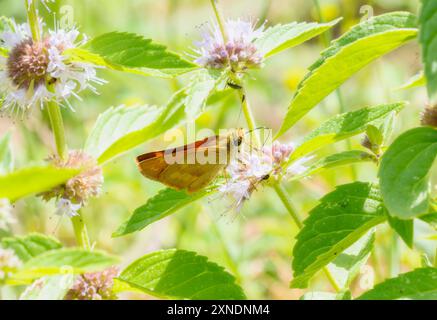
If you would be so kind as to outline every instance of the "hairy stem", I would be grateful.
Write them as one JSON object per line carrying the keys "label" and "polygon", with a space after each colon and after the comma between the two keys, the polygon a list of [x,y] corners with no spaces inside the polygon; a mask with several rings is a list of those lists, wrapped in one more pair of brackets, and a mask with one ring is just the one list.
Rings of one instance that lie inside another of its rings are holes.
{"label": "hairy stem", "polygon": [[[280,199],[284,205],[299,229],[302,229],[303,225],[302,220],[290,199],[290,197],[284,187],[279,183],[274,184],[273,188]],[[244,115],[247,123],[250,130],[254,130],[256,128],[256,124],[252,114],[251,110],[244,88],[242,81],[238,82],[238,84],[241,88],[239,90],[240,99]],[[339,286],[330,272],[326,266],[324,269],[323,269],[329,281],[337,293],[341,290]],[[257,139],[259,139],[256,134]]]}
{"label": "hairy stem", "polygon": [[82,215],[79,211],[77,216],[72,217],[71,219],[76,239],[77,245],[87,250],[90,250],[91,248],[87,230],[86,226],[83,219]]}
{"label": "hairy stem", "polygon": [[37,42],[41,40],[40,30],[39,25],[38,16],[36,8],[36,3],[35,5],[36,0],[32,0],[29,5],[28,0],[24,1],[27,13],[28,19],[28,21],[30,28],[33,40]]}
{"label": "hairy stem", "polygon": [[47,109],[49,116],[52,129],[54,135],[57,152],[61,159],[65,159],[67,152],[67,148],[66,144],[64,126],[62,116],[59,105],[56,101],[49,101],[47,104]]}

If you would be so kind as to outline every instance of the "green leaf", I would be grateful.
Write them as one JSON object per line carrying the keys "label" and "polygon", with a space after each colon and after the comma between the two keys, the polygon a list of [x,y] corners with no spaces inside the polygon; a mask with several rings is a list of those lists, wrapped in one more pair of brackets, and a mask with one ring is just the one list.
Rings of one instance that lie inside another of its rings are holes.
{"label": "green leaf", "polygon": [[300,23],[294,22],[283,25],[279,24],[268,28],[263,33],[255,42],[258,52],[267,58],[289,48],[294,47],[315,37],[328,30],[338,23],[342,19],[340,18],[327,23],[308,23],[304,22]]}
{"label": "green leaf", "polygon": [[312,165],[303,173],[294,177],[290,180],[299,180],[305,177],[313,175],[323,170],[337,167],[345,165],[349,165],[354,163],[374,161],[374,156],[368,153],[362,151],[357,150],[347,151],[331,155],[321,159]]}
{"label": "green leaf", "polygon": [[12,152],[10,144],[10,140],[11,136],[9,132],[7,134],[0,138],[0,175],[3,175],[13,170],[13,159]]}
{"label": "green leaf", "polygon": [[[168,70],[162,71],[164,70],[141,68],[142,69],[129,68],[121,65],[115,64],[97,54],[93,53],[81,48],[72,48],[64,51],[63,54],[67,59],[68,61],[73,62],[87,63],[106,68],[112,70],[144,76],[148,76],[164,78],[171,78],[178,74],[177,71]],[[183,73],[180,69],[179,73]]]}
{"label": "green leaf", "polygon": [[431,212],[433,213],[429,213],[418,218],[425,222],[427,223],[435,229],[437,229],[437,212]]}
{"label": "green leaf", "polygon": [[308,217],[304,222],[304,226],[297,237],[297,242],[293,250],[293,261],[294,279],[291,284],[294,288],[306,288],[309,280],[315,273],[334,260],[343,252],[361,238],[375,226],[386,220],[386,212],[377,186],[369,183],[356,182],[351,184],[340,186],[335,190],[321,199],[321,203],[310,212]]}
{"label": "green leaf", "polygon": [[122,32],[111,32],[97,37],[84,44],[84,48],[90,52],[98,55],[113,64],[131,68],[139,68],[156,69],[163,72],[174,73],[181,73],[186,72],[198,67],[198,66],[182,58],[178,55],[167,50],[165,46],[154,43],[151,39],[147,39],[137,34]]}
{"label": "green leaf", "polygon": [[11,276],[11,282],[16,283],[24,283],[34,279],[46,276],[66,273],[79,274],[98,271],[114,265],[118,263],[118,258],[109,255],[100,251],[90,251],[74,248],[70,248],[68,249],[63,249],[51,250],[29,259],[18,271]]}
{"label": "green leaf", "polygon": [[48,276],[37,280],[30,286],[28,287],[20,297],[20,300],[63,300],[71,287],[73,286],[74,282],[74,274],[66,274],[64,275]]}
{"label": "green leaf", "polygon": [[[159,113],[154,120],[138,130],[129,131],[115,141],[99,156],[98,161],[100,164],[104,163],[125,152],[143,143],[156,137],[182,123],[185,118],[185,100],[187,96],[184,88],[175,94],[164,108],[161,108]],[[111,116],[102,120],[101,123],[107,121],[111,121]],[[109,131],[112,127],[107,126]],[[115,118],[119,117],[116,113]],[[96,124],[96,130],[99,130]]]}
{"label": "green leaf", "polygon": [[364,132],[369,125],[380,126],[387,118],[391,116],[392,112],[399,112],[406,104],[400,101],[399,103],[387,104],[371,107],[364,108],[359,110],[341,114],[334,117],[325,122],[318,128],[305,137],[303,142],[292,154],[289,161],[290,163],[295,160],[300,158],[322,147],[345,139]]}
{"label": "green leaf", "polygon": [[136,209],[131,217],[119,227],[117,231],[113,235],[114,237],[123,236],[143,229],[149,225],[170,215],[182,208],[212,193],[214,189],[205,189],[193,194],[189,194],[184,191],[179,191],[168,188],[162,190],[156,195],[148,200],[146,204]]}
{"label": "green leaf", "polygon": [[363,300],[389,300],[402,299],[433,300],[437,299],[437,268],[421,268],[401,275],[395,278],[387,280],[384,282],[379,284],[369,291],[360,296],[358,299]]}
{"label": "green leaf", "polygon": [[135,261],[122,272],[117,280],[121,282],[120,290],[140,290],[145,293],[154,296],[180,299],[205,300],[220,300],[224,299],[241,300],[246,298],[242,290],[235,282],[235,278],[218,265],[208,261],[206,257],[200,256],[193,252],[181,250],[171,249],[155,252],[147,255]]}
{"label": "green leaf", "polygon": [[388,221],[390,225],[402,239],[408,247],[413,248],[414,236],[414,220],[402,220],[392,216],[388,215]]}
{"label": "green leaf", "polygon": [[52,250],[59,249],[63,246],[58,240],[52,237],[41,234],[34,233],[36,234],[30,234],[23,237],[6,237],[1,240],[2,247],[13,250],[20,260],[24,262],[43,253]]}
{"label": "green leaf", "polygon": [[222,79],[221,73],[214,71],[202,70],[198,72],[191,78],[190,83],[186,90],[185,109],[188,119],[189,120],[195,120],[201,112],[205,109],[207,102],[208,98],[212,95],[217,87],[220,83]]}
{"label": "green leaf", "polygon": [[409,13],[401,12],[396,12],[375,17],[359,24],[354,27],[340,38],[333,41],[330,47],[322,53],[322,57],[311,67],[309,72],[301,83],[288,109],[287,114],[276,138],[282,135],[313,108],[354,74],[373,61],[417,37],[416,18]]}
{"label": "green leaf", "polygon": [[429,208],[429,186],[428,175],[437,154],[437,130],[429,127],[423,127],[410,130],[398,137],[387,150],[382,158],[379,172],[380,184],[384,202],[390,214],[395,217],[402,219],[409,219],[427,213]]}
{"label": "green leaf", "polygon": [[162,110],[153,106],[134,106],[130,107],[120,106],[115,108],[111,107],[99,116],[86,142],[85,147],[86,152],[95,157],[98,158],[115,143],[119,140],[133,132],[135,132],[147,127],[157,119]]}
{"label": "green leaf", "polygon": [[420,17],[420,42],[422,46],[422,55],[425,68],[425,73],[429,96],[432,103],[437,102],[437,57],[436,53],[437,47],[437,3],[433,0],[422,0],[422,7]]}
{"label": "green leaf", "polygon": [[369,257],[375,240],[374,232],[372,230],[343,252],[332,262],[327,267],[342,290],[348,289],[352,282],[359,273],[361,267],[365,264]]}
{"label": "green leaf", "polygon": [[80,170],[76,170],[64,168],[57,168],[49,166],[45,166],[43,167],[34,167],[21,169],[0,177],[0,198],[7,198],[11,201],[14,201],[31,194],[40,193],[62,184],[80,172]]}

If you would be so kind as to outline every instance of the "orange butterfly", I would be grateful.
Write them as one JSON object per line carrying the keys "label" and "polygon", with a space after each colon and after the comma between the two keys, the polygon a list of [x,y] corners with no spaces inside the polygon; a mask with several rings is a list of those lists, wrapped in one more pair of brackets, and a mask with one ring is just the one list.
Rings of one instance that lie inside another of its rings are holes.
{"label": "orange butterfly", "polygon": [[136,161],[140,171],[145,177],[162,183],[172,188],[179,190],[186,190],[190,193],[198,191],[209,185],[212,180],[218,175],[220,171],[226,168],[229,162],[235,147],[238,150],[243,141],[244,131],[239,129],[225,136],[215,136],[203,139],[187,145],[172,149],[152,152],[141,155],[137,157]]}

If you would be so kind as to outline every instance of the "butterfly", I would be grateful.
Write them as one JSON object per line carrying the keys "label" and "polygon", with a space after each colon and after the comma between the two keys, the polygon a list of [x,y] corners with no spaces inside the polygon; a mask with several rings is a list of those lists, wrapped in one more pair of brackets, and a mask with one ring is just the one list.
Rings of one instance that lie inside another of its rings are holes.
{"label": "butterfly", "polygon": [[209,185],[220,172],[227,167],[234,152],[238,151],[243,141],[244,133],[244,129],[237,129],[226,135],[220,135],[209,137],[181,147],[142,154],[136,158],[137,165],[142,175],[149,179],[157,181],[176,190],[185,190],[189,193],[193,193],[202,189]]}

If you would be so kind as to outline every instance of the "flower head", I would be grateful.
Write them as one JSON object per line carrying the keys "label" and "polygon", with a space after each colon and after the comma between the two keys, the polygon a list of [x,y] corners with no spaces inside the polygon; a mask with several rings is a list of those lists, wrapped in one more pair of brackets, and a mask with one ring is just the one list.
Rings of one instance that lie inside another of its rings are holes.
{"label": "flower head", "polygon": [[226,170],[228,178],[226,183],[219,187],[219,191],[230,198],[233,202],[232,208],[239,212],[245,201],[249,199],[251,195],[257,188],[261,184],[273,179],[278,181],[284,177],[288,177],[302,173],[308,168],[303,164],[311,158],[305,157],[297,160],[288,167],[284,166],[295,149],[294,144],[282,144],[276,141],[270,146],[266,146],[259,150],[252,150],[249,152],[241,152],[231,161]]}
{"label": "flower head", "polygon": [[235,72],[242,72],[250,68],[256,68],[261,66],[263,61],[263,57],[258,51],[254,42],[263,32],[263,26],[257,29],[252,22],[237,20],[227,20],[224,26],[226,37],[226,44],[224,40],[218,24],[210,25],[209,30],[204,30],[202,34],[202,41],[196,43],[197,48],[196,52],[198,56],[195,62],[207,68],[222,69],[229,67]]}
{"label": "flower head", "polygon": [[3,198],[1,199],[0,200],[0,229],[5,229],[7,228],[9,224],[11,224],[15,222],[15,220],[12,216],[12,206],[7,198]]}
{"label": "flower head", "polygon": [[64,54],[65,50],[72,49],[87,41],[85,36],[82,41],[78,41],[79,33],[75,28],[68,30],[57,29],[48,31],[43,37],[41,41],[36,41],[32,39],[28,24],[19,25],[12,21],[9,27],[0,34],[0,41],[2,49],[7,53],[7,57],[0,56],[0,94],[3,98],[3,109],[7,110],[17,108],[24,111],[35,105],[42,107],[47,101],[56,101],[71,106],[68,100],[72,95],[79,98],[78,93],[86,89],[96,90],[93,84],[101,84],[105,82],[96,76],[96,68],[93,64],[69,61]]}
{"label": "flower head", "polygon": [[0,280],[6,279],[4,278],[7,277],[10,272],[16,269],[21,266],[21,262],[19,259],[12,250],[8,249],[4,249],[0,247]]}
{"label": "flower head", "polygon": [[62,168],[81,169],[81,173],[70,179],[64,184],[40,195],[47,201],[53,198],[57,199],[57,214],[61,215],[65,214],[70,217],[77,215],[77,211],[92,197],[100,195],[103,182],[102,168],[98,164],[96,160],[81,150],[71,150],[66,161],[56,156],[54,156],[48,159],[49,163],[56,167]]}
{"label": "flower head", "polygon": [[112,289],[114,283],[113,279],[118,275],[119,271],[116,267],[112,267],[105,270],[101,272],[89,273],[81,275],[78,277],[73,286],[69,291],[66,296],[66,300],[113,300],[117,298]]}
{"label": "flower head", "polygon": [[425,109],[422,113],[421,121],[422,125],[427,126],[437,127],[437,105],[435,106],[430,106]]}

